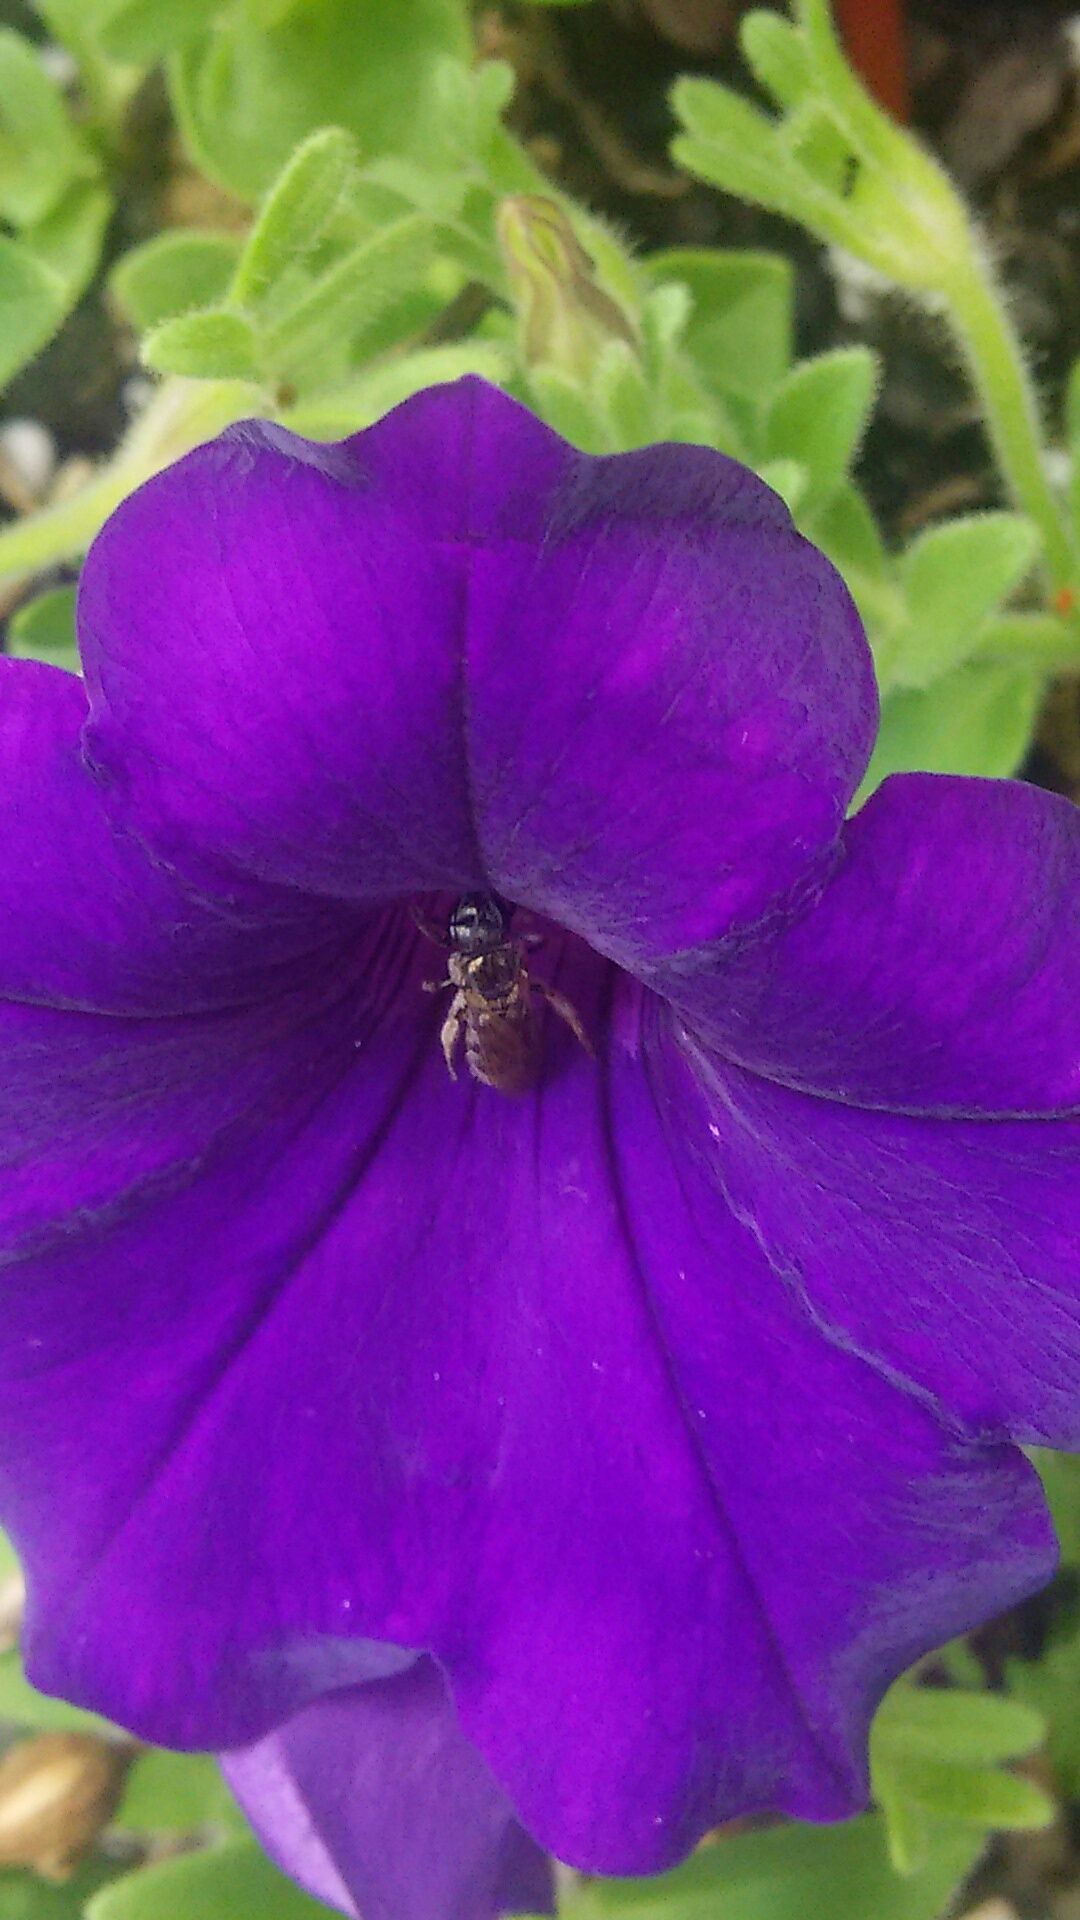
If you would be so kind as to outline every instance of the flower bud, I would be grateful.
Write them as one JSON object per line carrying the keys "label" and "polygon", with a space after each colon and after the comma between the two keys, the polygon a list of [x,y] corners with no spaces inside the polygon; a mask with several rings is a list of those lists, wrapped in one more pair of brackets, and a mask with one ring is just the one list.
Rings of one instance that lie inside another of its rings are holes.
{"label": "flower bud", "polygon": [[133,1749],[85,1732],[42,1733],[20,1741],[0,1759],[0,1867],[27,1867],[48,1880],[65,1880],[90,1850],[119,1805]]}
{"label": "flower bud", "polygon": [[603,347],[616,338],[637,349],[637,337],[624,311],[598,282],[594,262],[581,244],[566,215],[554,201],[538,195],[514,195],[501,201],[496,220],[497,233],[521,322],[523,355],[528,366],[552,365],[574,380],[587,379]]}

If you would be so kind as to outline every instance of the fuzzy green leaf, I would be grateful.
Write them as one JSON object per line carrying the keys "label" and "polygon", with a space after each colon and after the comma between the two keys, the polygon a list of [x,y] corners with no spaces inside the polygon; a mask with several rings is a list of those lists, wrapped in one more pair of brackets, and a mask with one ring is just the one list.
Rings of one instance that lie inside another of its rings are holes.
{"label": "fuzzy green leaf", "polygon": [[229,286],[239,254],[239,240],[229,233],[180,229],[163,232],[123,256],[112,270],[109,286],[129,320],[140,331],[147,331],[166,320],[222,300]]}
{"label": "fuzzy green leaf", "polygon": [[509,350],[493,342],[474,340],[447,347],[424,349],[373,365],[342,386],[317,392],[288,412],[287,425],[309,437],[322,440],[339,439],[371,425],[393,407],[427,387],[456,379],[474,372],[496,385],[507,382],[512,364]]}
{"label": "fuzzy green leaf", "polygon": [[588,453],[605,453],[613,451],[610,441],[610,428],[597,403],[596,397],[555,367],[538,366],[529,370],[527,380],[530,401],[541,418],[575,446]]}
{"label": "fuzzy green leaf", "polygon": [[213,179],[254,203],[266,190],[296,147],[320,126],[343,127],[354,134],[364,157],[413,149],[422,154],[433,130],[428,110],[438,56],[453,54],[465,61],[472,51],[466,9],[456,0],[377,0],[307,0],[262,26],[238,8],[216,24],[214,32],[177,51],[170,64],[170,84],[181,129],[196,161]]}
{"label": "fuzzy green leaf", "polygon": [[18,33],[0,27],[0,215],[19,228],[43,220],[74,182],[93,178],[98,170],[96,161],[69,116],[59,89],[43,68],[38,50]]}
{"label": "fuzzy green leaf", "polygon": [[259,298],[289,269],[309,255],[322,238],[342,202],[355,171],[355,142],[343,129],[329,127],[312,134],[293,155],[267,195],[242,253],[231,294],[240,305]]}
{"label": "fuzzy green leaf", "polygon": [[922,688],[968,659],[975,650],[987,622],[1028,573],[1037,558],[1041,540],[1034,524],[1016,513],[991,512],[955,519],[922,534],[902,557],[899,577],[908,599],[908,621],[889,663],[891,679],[902,686]]}
{"label": "fuzzy green leaf", "polygon": [[759,83],[781,107],[792,108],[802,100],[813,83],[813,75],[804,40],[797,27],[777,14],[763,9],[752,11],[743,17],[740,28],[740,42],[746,59]]}
{"label": "fuzzy green leaf", "polygon": [[223,0],[103,0],[99,0],[98,36],[105,52],[111,59],[141,66],[153,64],[187,42],[198,38],[223,10]]}
{"label": "fuzzy green leaf", "polygon": [[763,404],[786,374],[791,362],[793,326],[793,274],[789,261],[766,253],[672,248],[654,256],[646,263],[655,280],[680,282],[688,288],[692,303],[684,334],[685,344],[708,388]]}
{"label": "fuzzy green leaf", "polygon": [[612,448],[616,451],[628,451],[648,445],[657,439],[656,419],[652,400],[639,357],[626,341],[611,340],[600,352],[591,383],[599,409],[609,425]]}
{"label": "fuzzy green leaf", "polygon": [[301,300],[265,331],[267,361],[279,377],[292,379],[305,391],[323,384],[325,362],[360,353],[366,337],[392,306],[412,291],[434,249],[434,233],[430,222],[416,214],[389,225],[341,259],[311,284]]}
{"label": "fuzzy green leaf", "polygon": [[0,233],[0,386],[7,383],[46,343],[63,318],[64,307],[56,279],[24,245]]}
{"label": "fuzzy green leaf", "polygon": [[674,162],[732,194],[759,203],[798,221],[806,205],[806,183],[782,149],[776,121],[738,94],[711,81],[685,77],[674,84],[672,103],[685,130],[672,144]]}
{"label": "fuzzy green leaf", "polygon": [[857,346],[830,351],[795,366],[771,399],[765,426],[765,445],[768,458],[797,459],[808,471],[808,491],[802,507],[807,512],[829,500],[845,480],[857,452],[873,406],[877,381],[877,362],[867,347]]}
{"label": "fuzzy green leaf", "polygon": [[859,805],[890,772],[920,770],[1002,778],[1016,772],[1029,746],[1045,683],[1044,675],[1029,670],[979,664],[962,667],[938,679],[928,691],[896,690],[884,699],[879,735],[869,768],[856,801]]}
{"label": "fuzzy green leaf", "polygon": [[860,584],[884,587],[890,577],[890,560],[876,522],[865,498],[854,483],[844,482],[817,514],[810,535],[840,570],[858,600]]}
{"label": "fuzzy green leaf", "polygon": [[233,379],[257,381],[261,375],[258,337],[252,324],[244,315],[227,308],[217,308],[181,315],[166,321],[147,335],[142,344],[142,358],[147,367],[159,373],[209,379]]}
{"label": "fuzzy green leaf", "polygon": [[112,208],[111,197],[102,187],[92,184],[77,183],[42,221],[24,229],[20,237],[22,243],[54,277],[65,315],[89,283],[98,265],[105,231]]}
{"label": "fuzzy green leaf", "polygon": [[0,233],[0,386],[7,382],[44,347],[61,326],[90,279],[99,258],[103,234],[110,209],[109,196],[99,187],[77,183],[43,220],[25,229],[17,241]]}

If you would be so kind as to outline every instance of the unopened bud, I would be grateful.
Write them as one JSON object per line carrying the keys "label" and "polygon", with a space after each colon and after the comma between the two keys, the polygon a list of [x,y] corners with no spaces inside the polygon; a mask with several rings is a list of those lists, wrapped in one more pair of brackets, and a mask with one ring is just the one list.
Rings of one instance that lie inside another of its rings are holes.
{"label": "unopened bud", "polygon": [[134,1749],[84,1733],[42,1733],[20,1741],[0,1758],[0,1867],[25,1867],[54,1882],[66,1879],[89,1852],[118,1807]]}
{"label": "unopened bud", "polygon": [[625,313],[597,281],[595,266],[559,205],[543,196],[515,195],[501,201],[496,220],[497,233],[521,322],[523,354],[528,366],[553,365],[575,380],[587,379],[603,347],[616,338],[637,349],[637,338]]}

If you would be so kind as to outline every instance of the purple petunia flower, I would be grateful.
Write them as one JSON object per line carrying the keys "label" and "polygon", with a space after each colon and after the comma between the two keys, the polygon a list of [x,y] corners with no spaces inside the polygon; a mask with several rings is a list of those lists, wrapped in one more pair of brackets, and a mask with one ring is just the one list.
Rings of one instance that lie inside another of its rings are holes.
{"label": "purple petunia flower", "polygon": [[[845,588],[763,483],[714,452],[671,446],[601,460],[578,454],[504,396],[474,381],[422,394],[356,440],[325,448],[252,424],[199,449],[126,501],[90,552],[79,605],[86,683],[29,662],[2,665],[3,1288],[0,1297],[0,1506],[29,1570],[31,1676],[164,1744],[228,1749],[235,1786],[282,1863],[326,1898],[371,1920],[471,1920],[549,1899],[544,1851],[602,1873],[661,1870],[718,1820],[761,1806],[828,1820],[864,1803],[867,1720],[887,1683],[919,1654],[1040,1585],[1054,1556],[1037,1480],[1015,1443],[1080,1447],[1080,826],[1067,802],[1021,786],[918,775],[893,778],[845,824],[876,725],[871,661]],[[443,926],[467,894],[494,943],[440,954],[414,916]],[[424,991],[449,968],[465,991],[454,1082],[439,1046],[452,995]],[[473,1077],[505,1042],[534,1083],[514,1096]]]}

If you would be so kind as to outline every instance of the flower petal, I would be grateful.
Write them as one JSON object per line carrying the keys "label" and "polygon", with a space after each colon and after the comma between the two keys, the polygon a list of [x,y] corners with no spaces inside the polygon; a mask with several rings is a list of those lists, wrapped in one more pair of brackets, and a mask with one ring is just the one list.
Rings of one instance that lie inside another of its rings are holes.
{"label": "flower petal", "polygon": [[375,901],[423,889],[491,887],[561,921],[626,963],[719,936],[810,881],[831,845],[870,749],[876,708],[869,654],[840,576],[794,530],[780,500],[748,471],[704,448],[664,447],[604,459],[580,455],[498,391],[473,380],[420,394],[353,441],[320,448],[257,422],[231,431],[150,482],[120,508],[90,552],[80,595],[80,636],[95,709],[87,745],[120,810],[188,872],[272,880],[353,900]]}
{"label": "flower petal", "polygon": [[405,967],[390,928],[384,971],[395,986],[349,1070],[350,1035],[313,1021],[311,1054],[285,1043],[259,1109],[208,1140],[190,1185],[167,1184],[23,1253],[0,1323],[5,1434],[0,1495],[30,1570],[30,1670],[40,1685],[86,1701],[165,1744],[227,1746],[256,1737],[308,1699],[347,1680],[394,1670],[402,1647],[431,1649],[449,1675],[464,1726],[539,1844],[571,1863],[604,1871],[649,1871],[673,1862],[715,1819],[767,1804],[819,1819],[848,1812],[864,1798],[866,1721],[883,1686],[918,1654],[1037,1585],[1051,1566],[1052,1541],[1032,1473],[1015,1451],[959,1435],[856,1355],[827,1345],[695,1158],[672,1156],[679,1103],[699,1098],[677,1080],[655,1097],[649,1079],[669,1069],[664,1010],[645,1001],[660,1034],[642,1054],[639,992],[572,939],[540,950],[535,967],[569,995],[606,1057],[599,1068],[548,1012],[541,1088],[522,1101],[446,1079],[416,950]]}
{"label": "flower petal", "polygon": [[325,1696],[254,1746],[223,1756],[226,1776],[273,1859],[317,1898],[364,1920],[492,1920],[501,1913],[549,1913],[554,1909],[551,1864],[515,1821],[509,1803],[476,1750],[463,1738],[444,1682],[431,1660],[421,1660],[399,1677]]}
{"label": "flower petal", "polygon": [[257,922],[223,903],[186,889],[131,836],[118,834],[106,819],[101,790],[82,759],[80,737],[87,715],[86,692],[77,677],[34,662],[0,660],[0,999],[130,1016],[215,1011],[244,1004],[306,978],[313,960],[335,936],[344,946],[358,922],[355,916],[310,901],[298,915],[296,897],[266,890]]}
{"label": "flower petal", "polygon": [[666,1070],[664,1097],[680,1101],[680,1153],[709,1162],[711,1183],[753,1232],[777,1283],[799,1302],[823,1336],[977,1435],[1076,1450],[1080,1437],[1080,1119],[978,1120],[864,1111],[777,1085],[723,1061],[687,1037],[683,1066]]}
{"label": "flower petal", "polygon": [[687,966],[664,982],[713,1042],[746,1067],[790,1085],[865,1106],[912,1112],[1040,1114],[1080,1108],[1080,810],[1062,798],[1020,784],[917,774],[889,779],[846,828],[842,859],[814,908],[727,962]]}

